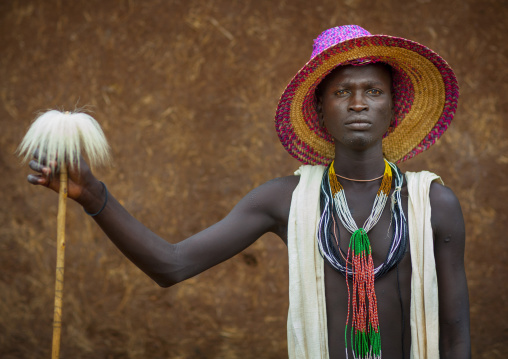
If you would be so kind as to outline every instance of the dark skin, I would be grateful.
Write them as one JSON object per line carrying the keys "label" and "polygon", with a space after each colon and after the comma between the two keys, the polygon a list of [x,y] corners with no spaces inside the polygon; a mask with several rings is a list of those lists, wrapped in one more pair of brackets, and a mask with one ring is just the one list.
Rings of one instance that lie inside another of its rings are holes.
{"label": "dark skin", "polygon": [[[222,221],[176,244],[171,244],[158,236],[130,215],[111,194],[107,205],[101,214],[93,218],[123,254],[162,287],[168,287],[193,276],[233,256],[249,246],[266,232],[273,232],[287,243],[287,226],[292,194],[298,183],[300,177],[288,176],[270,181],[253,190],[242,199]],[[330,74],[320,86],[318,109],[322,123],[335,140],[335,170],[337,174],[356,179],[371,179],[383,174],[384,166],[381,140],[388,127],[392,116],[391,75],[384,65],[375,64],[358,67],[349,66],[338,68]],[[442,358],[470,358],[470,352],[468,292],[464,268],[465,231],[463,218],[458,200],[450,189],[437,183],[432,183],[430,194],[436,265],[438,278],[440,327],[440,349]],[[385,358],[409,358],[410,342],[409,314],[411,271],[409,249],[397,267],[375,282],[382,339],[382,351]],[[344,358],[344,332],[347,310],[347,289],[344,277],[326,263],[325,268],[325,282],[330,358]],[[86,211],[94,213],[103,205],[105,194],[102,186],[94,176],[85,162],[81,161],[80,171],[70,170],[68,196],[83,206]],[[344,188],[354,220],[360,227],[370,214],[380,181],[356,182],[339,179]],[[375,267],[383,262],[389,247],[392,230],[390,223],[390,209],[387,205],[378,223],[369,233]],[[28,182],[58,191],[58,179],[52,175],[50,167],[32,160],[29,167],[37,173],[28,176]],[[346,249],[350,235],[340,224],[341,248]],[[404,210],[407,216],[407,188],[404,184],[402,191]]]}

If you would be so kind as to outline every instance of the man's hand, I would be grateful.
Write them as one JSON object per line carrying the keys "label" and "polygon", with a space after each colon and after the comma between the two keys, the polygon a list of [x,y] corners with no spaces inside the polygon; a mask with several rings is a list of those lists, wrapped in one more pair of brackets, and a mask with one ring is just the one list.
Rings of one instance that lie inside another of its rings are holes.
{"label": "man's hand", "polygon": [[[86,162],[81,156],[79,165],[68,166],[68,197],[81,204],[88,212],[93,213],[100,207],[104,198],[103,187],[99,181],[95,178]],[[46,187],[58,192],[60,187],[59,178],[59,170],[55,162],[47,163],[44,155],[36,152],[33,159],[29,162],[29,166],[35,173],[28,175],[27,179],[29,183]]]}

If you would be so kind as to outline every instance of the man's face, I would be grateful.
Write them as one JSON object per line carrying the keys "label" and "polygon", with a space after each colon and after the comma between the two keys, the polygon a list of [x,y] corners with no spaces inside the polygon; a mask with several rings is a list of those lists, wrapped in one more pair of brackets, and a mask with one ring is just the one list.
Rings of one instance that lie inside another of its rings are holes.
{"label": "man's face", "polygon": [[337,68],[328,75],[320,85],[318,104],[318,110],[322,124],[334,138],[336,145],[342,145],[355,150],[361,150],[376,145],[381,146],[381,141],[389,126],[393,113],[393,104],[391,92],[392,78],[389,70],[384,64],[370,64],[362,66],[345,66]]}

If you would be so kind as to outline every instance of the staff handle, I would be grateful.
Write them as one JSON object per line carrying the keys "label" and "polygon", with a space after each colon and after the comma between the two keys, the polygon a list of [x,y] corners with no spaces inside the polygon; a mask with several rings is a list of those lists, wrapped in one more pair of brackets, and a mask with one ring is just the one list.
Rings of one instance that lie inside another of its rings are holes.
{"label": "staff handle", "polygon": [[64,273],[65,243],[65,229],[66,205],[68,180],[67,169],[63,164],[60,173],[59,202],[57,220],[57,254],[56,269],[55,292],[54,310],[53,329],[52,354],[52,359],[59,359],[60,351],[60,343],[62,319],[62,299],[63,295]]}

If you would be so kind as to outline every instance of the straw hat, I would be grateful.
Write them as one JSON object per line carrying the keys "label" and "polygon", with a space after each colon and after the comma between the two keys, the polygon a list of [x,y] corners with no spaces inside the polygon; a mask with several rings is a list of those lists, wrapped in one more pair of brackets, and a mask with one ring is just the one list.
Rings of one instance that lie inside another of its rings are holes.
{"label": "straw hat", "polygon": [[328,164],[334,159],[334,143],[332,137],[325,128],[320,126],[316,109],[315,91],[318,84],[336,67],[350,64],[357,65],[380,62],[388,64],[392,67],[394,111],[394,118],[383,140],[383,154],[389,161],[396,162],[405,161],[430,147],[448,127],[456,110],[459,91],[456,78],[453,71],[443,58],[428,48],[414,41],[385,35],[372,35],[364,29],[354,24],[327,29],[314,42],[313,52],[309,61],[295,76],[288,85],[280,98],[275,117],[275,124],[280,141],[290,154],[305,164]]}

